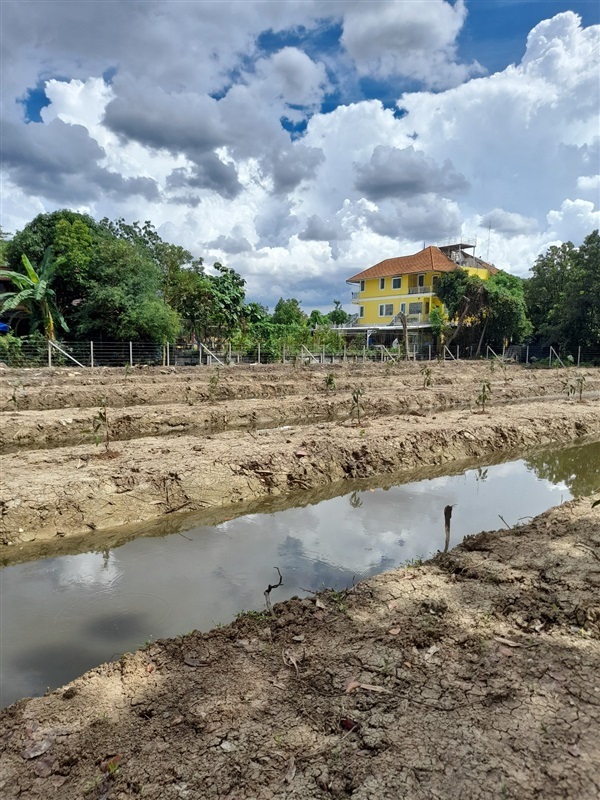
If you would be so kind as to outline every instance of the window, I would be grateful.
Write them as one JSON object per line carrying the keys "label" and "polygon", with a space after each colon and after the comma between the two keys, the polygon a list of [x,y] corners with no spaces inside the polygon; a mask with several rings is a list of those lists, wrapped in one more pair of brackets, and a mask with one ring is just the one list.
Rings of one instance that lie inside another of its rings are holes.
{"label": "window", "polygon": [[380,278],[379,284],[379,288],[380,290],[384,290],[385,288],[385,278]]}
{"label": "window", "polygon": [[426,301],[425,304],[425,314],[429,314],[430,309],[430,305],[429,301]]}
{"label": "window", "polygon": [[406,312],[406,305],[405,303],[401,303],[400,308],[401,313],[405,314]]}
{"label": "window", "polygon": [[401,277],[396,277],[392,278],[392,289],[400,289],[401,287]]}
{"label": "window", "polygon": [[393,311],[393,304],[380,304],[379,307],[379,316],[381,317],[388,316],[392,316],[394,312]]}
{"label": "window", "polygon": [[366,281],[362,280],[360,282],[360,287],[359,291],[362,292],[366,291],[365,290],[365,282]]}
{"label": "window", "polygon": [[360,306],[359,309],[359,317],[364,317],[365,308],[364,306]]}
{"label": "window", "polygon": [[412,303],[409,303],[409,314],[418,314],[422,313],[422,308],[423,304],[420,302],[416,302]]}
{"label": "window", "polygon": [[424,274],[419,274],[418,277],[418,286],[420,287],[424,287],[425,282],[425,278]]}

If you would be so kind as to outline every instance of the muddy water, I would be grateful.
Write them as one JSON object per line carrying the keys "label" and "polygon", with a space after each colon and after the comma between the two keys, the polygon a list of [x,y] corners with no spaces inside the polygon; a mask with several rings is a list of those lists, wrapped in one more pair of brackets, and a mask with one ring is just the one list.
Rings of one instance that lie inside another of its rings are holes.
{"label": "muddy water", "polygon": [[343,588],[357,581],[406,562],[428,557],[444,546],[443,508],[453,504],[451,547],[467,535],[505,525],[512,526],[574,496],[586,495],[600,489],[600,442],[535,454],[525,459],[383,489],[364,489],[310,506],[271,513],[252,514],[209,527],[197,527],[183,534],[137,539],[116,549],[52,558],[4,568],[0,574],[2,601],[0,656],[2,705],[54,688],[94,666],[143,645],[146,641],[225,623],[242,610],[264,608],[263,591],[269,583],[277,583],[275,564],[283,573],[284,585],[272,593],[273,602],[326,587]]}

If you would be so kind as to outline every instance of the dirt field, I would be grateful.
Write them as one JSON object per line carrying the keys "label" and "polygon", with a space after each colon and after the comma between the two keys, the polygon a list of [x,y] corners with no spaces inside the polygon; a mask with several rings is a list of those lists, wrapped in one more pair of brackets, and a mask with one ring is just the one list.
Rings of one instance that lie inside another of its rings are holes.
{"label": "dirt field", "polygon": [[[228,627],[161,642],[98,668],[45,697],[21,701],[0,714],[0,795],[7,800],[30,798],[266,800],[312,800],[351,797],[356,800],[522,798],[591,800],[600,796],[600,511],[585,497],[548,512],[526,526],[479,535],[425,565],[386,573],[347,592],[332,592],[275,606],[273,613],[247,614]],[[539,371],[485,364],[433,364],[428,387],[418,365],[207,369],[0,371],[1,525],[3,563],[84,548],[161,529],[183,529],[197,515],[233,513],[270,496],[282,504],[364,478],[379,484],[401,480],[415,471],[459,468],[464,459],[494,459],[534,447],[600,437],[600,370]],[[483,414],[476,400],[486,379],[492,392]],[[584,398],[566,395],[565,378],[575,387],[579,376]],[[350,400],[356,387],[362,387],[360,422]]]}
{"label": "dirt field", "polygon": [[[30,543],[95,532],[170,516],[310,490],[347,479],[406,474],[409,470],[600,434],[600,370],[533,370],[515,366],[490,368],[490,363],[435,363],[424,365],[362,364],[328,367],[249,367],[124,370],[0,370],[0,448],[4,470],[0,504],[0,540],[19,549]],[[476,402],[485,379],[492,385],[485,414]],[[575,386],[580,378],[584,402],[564,391],[565,378]],[[360,422],[351,401],[352,390],[362,388]],[[431,370],[429,377],[421,373],[422,365]],[[11,561],[6,550],[3,562]]]}
{"label": "dirt field", "polygon": [[526,798],[595,800],[600,794],[600,513],[587,498],[558,507],[520,528],[479,534],[424,566],[393,571],[341,593],[328,593],[275,606],[272,614],[248,614],[226,628],[153,643],[144,650],[99,667],[45,697],[19,702],[0,715],[0,793],[5,800],[48,798],[134,798],[243,800],[353,798],[358,800]]}

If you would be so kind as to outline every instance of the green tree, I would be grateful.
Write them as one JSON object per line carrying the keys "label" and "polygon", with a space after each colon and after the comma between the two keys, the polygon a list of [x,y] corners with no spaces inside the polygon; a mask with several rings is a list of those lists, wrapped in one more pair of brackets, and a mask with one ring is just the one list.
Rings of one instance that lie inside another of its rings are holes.
{"label": "green tree", "polygon": [[1,309],[3,313],[15,309],[20,306],[26,308],[30,316],[30,333],[34,332],[41,323],[47,338],[51,340],[55,339],[55,322],[64,329],[68,331],[68,327],[56,304],[55,292],[50,285],[55,267],[51,249],[47,248],[39,270],[35,269],[26,255],[22,254],[22,262],[25,270],[25,274],[9,270],[0,270],[0,279],[10,280],[18,289],[0,294]]}
{"label": "green tree", "polygon": [[294,298],[285,299],[280,298],[275,307],[272,317],[273,324],[288,325],[305,325],[307,320],[307,316],[300,307],[300,301]]}
{"label": "green tree", "polygon": [[543,254],[538,257],[532,269],[532,277],[525,281],[525,295],[529,317],[533,325],[536,340],[544,344],[559,344],[563,338],[566,325],[566,295],[568,285],[574,280],[576,251],[571,241],[557,246],[552,246]]}
{"label": "green tree", "polygon": [[341,300],[334,300],[334,309],[326,315],[329,321],[333,324],[339,325],[343,325],[347,323],[349,316],[342,308]]}
{"label": "green tree", "polygon": [[522,279],[501,271],[486,281],[470,275],[464,270],[459,268],[446,274],[438,281],[436,292],[447,308],[451,320],[455,320],[455,325],[447,338],[448,344],[456,339],[464,346],[468,346],[475,349],[475,355],[479,355],[485,343],[501,348],[505,341],[522,341],[530,335],[532,328],[527,316]]}
{"label": "green tree", "polygon": [[528,310],[534,327],[534,338],[541,343],[562,346],[572,350],[579,346],[593,349],[600,346],[600,234],[596,229],[586,237],[581,247],[577,248],[570,242],[551,247],[537,259],[532,269],[532,277],[526,281],[525,293]]}
{"label": "green tree", "polygon": [[78,306],[75,315],[78,336],[105,340],[164,341],[175,341],[180,327],[179,315],[162,298],[162,276],[159,268],[143,249],[129,241],[107,236],[100,239],[91,260],[89,277],[85,297]]}

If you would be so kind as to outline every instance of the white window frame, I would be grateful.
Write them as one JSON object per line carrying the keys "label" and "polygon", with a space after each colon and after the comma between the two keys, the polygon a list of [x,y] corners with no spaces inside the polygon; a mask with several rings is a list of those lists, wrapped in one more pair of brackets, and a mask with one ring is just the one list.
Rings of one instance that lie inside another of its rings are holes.
{"label": "white window frame", "polygon": [[425,285],[425,275],[422,273],[417,275],[417,286],[422,289]]}
{"label": "white window frame", "polygon": [[384,290],[385,288],[385,277],[381,277],[379,280],[379,288],[380,290]]}
{"label": "white window frame", "polygon": [[400,312],[404,314],[406,313],[406,303],[401,303],[400,306]]}
{"label": "white window frame", "polygon": [[392,278],[392,289],[401,289],[402,287],[402,278],[401,276],[397,276]]}
{"label": "white window frame", "polygon": [[[393,303],[387,303],[385,304],[380,304],[378,309],[379,313],[379,317],[388,317],[394,315],[394,307]],[[388,309],[392,309],[389,312]]]}

